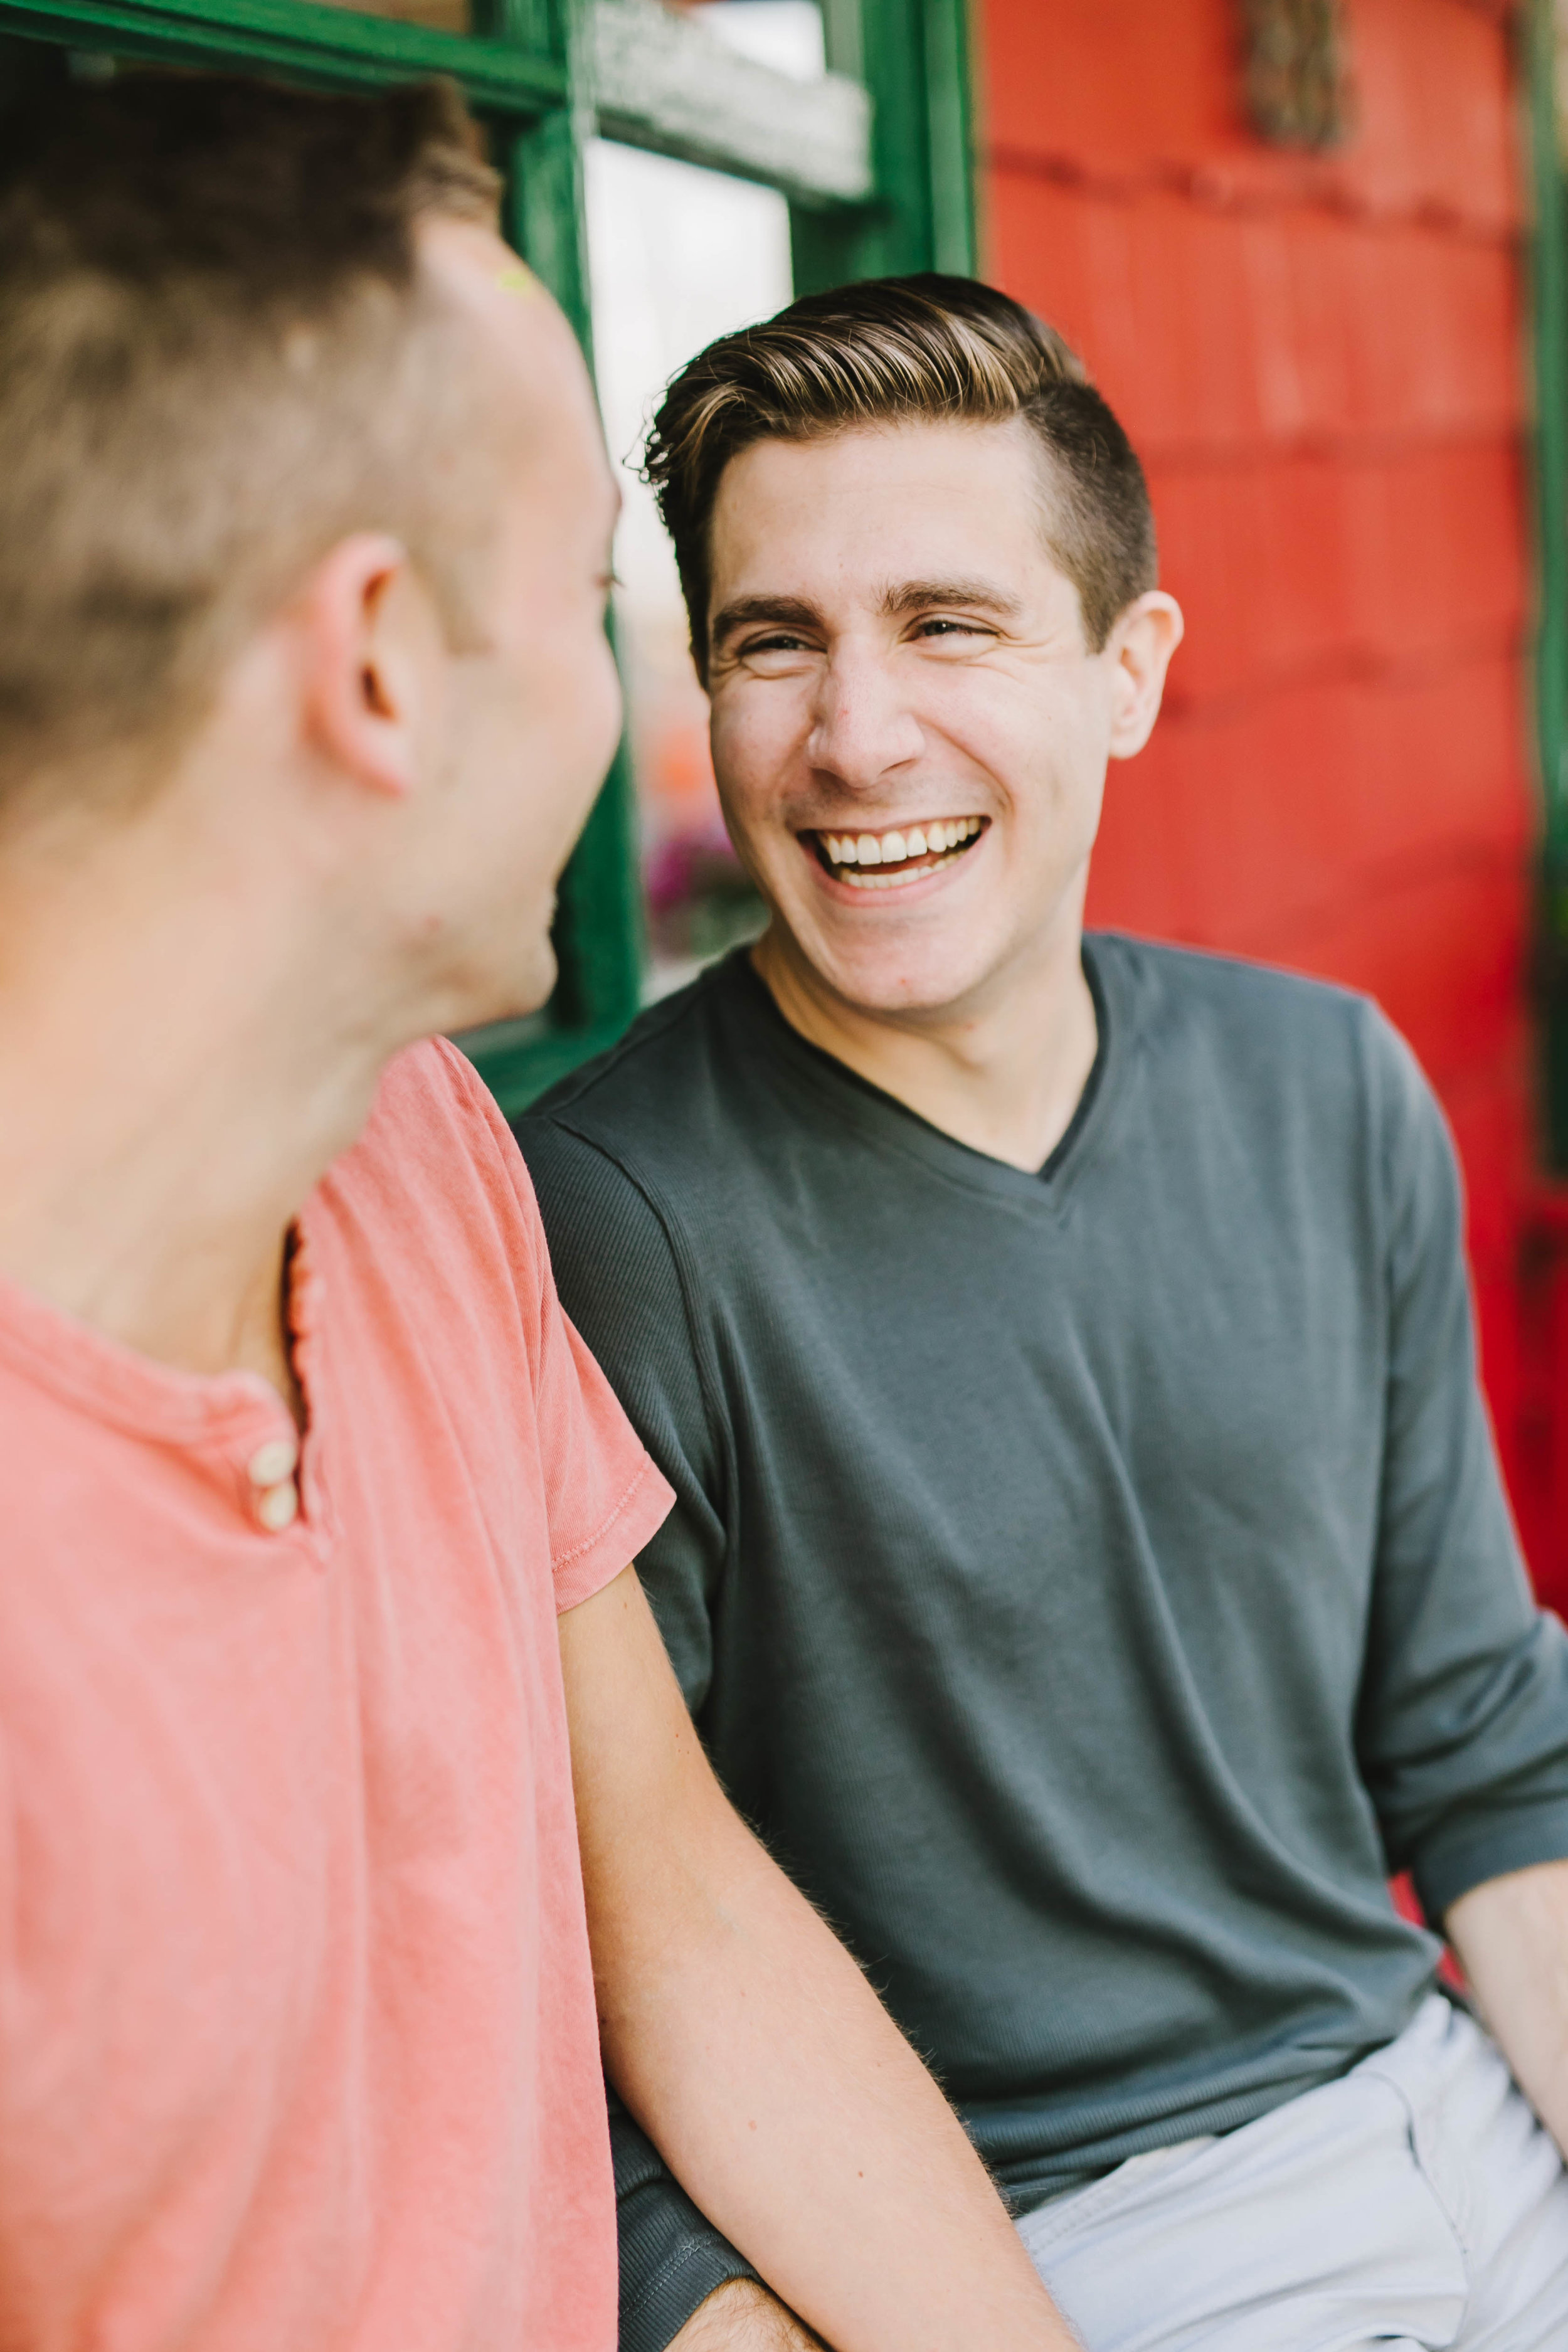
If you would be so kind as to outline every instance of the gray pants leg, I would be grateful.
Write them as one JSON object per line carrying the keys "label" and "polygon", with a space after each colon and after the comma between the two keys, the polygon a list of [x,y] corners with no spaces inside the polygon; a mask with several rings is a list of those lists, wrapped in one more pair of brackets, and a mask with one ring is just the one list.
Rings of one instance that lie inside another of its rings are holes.
{"label": "gray pants leg", "polygon": [[1027,2251],[1091,2352],[1568,2352],[1568,2175],[1490,2041],[1468,2017],[1435,1995],[1401,2038],[1343,2077],[1231,2134],[1134,2159],[1104,2179],[1023,2218],[1018,2226]]}

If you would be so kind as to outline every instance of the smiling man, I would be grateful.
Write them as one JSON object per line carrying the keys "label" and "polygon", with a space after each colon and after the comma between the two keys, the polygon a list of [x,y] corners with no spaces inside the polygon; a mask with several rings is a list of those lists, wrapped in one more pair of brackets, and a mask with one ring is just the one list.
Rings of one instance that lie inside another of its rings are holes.
{"label": "smiling man", "polygon": [[[670,386],[649,456],[680,566],[728,824],[771,915],[761,942],[647,1014],[616,1052],[561,1087],[523,1129],[563,1292],[679,1497],[639,1565],[690,1707],[728,1790],[869,1968],[1007,2189],[1026,2245],[1096,2352],[1347,2352],[1373,2344],[1542,2352],[1568,2339],[1568,1643],[1531,1602],[1477,1386],[1456,1168],[1439,1113],[1408,1052],[1369,1003],[1341,990],[1081,929],[1106,767],[1147,741],[1182,619],[1159,588],[1143,476],[1116,421],[1055,334],[984,287],[928,277],[816,297],[703,352]],[[623,2342],[627,2352],[804,2341],[619,2118]],[[1434,1990],[1440,1933],[1458,1948],[1490,2031]],[[1435,1933],[1396,1916],[1385,1880],[1409,1868]]]}
{"label": "smiling man", "polygon": [[441,1029],[537,1007],[551,988],[553,887],[618,735],[619,696],[602,623],[616,498],[587,373],[566,321],[499,236],[497,182],[449,90],[317,97],[238,79],[142,75],[31,108],[0,156],[0,2342],[18,2352],[610,2352],[616,2333],[615,2211],[600,2061],[708,2213],[844,2352],[1065,2352],[1068,2337],[950,2109],[852,1963],[727,1805],[697,1742],[629,1559],[666,1516],[670,1494],[560,1308],[525,1170],[492,1102]]}

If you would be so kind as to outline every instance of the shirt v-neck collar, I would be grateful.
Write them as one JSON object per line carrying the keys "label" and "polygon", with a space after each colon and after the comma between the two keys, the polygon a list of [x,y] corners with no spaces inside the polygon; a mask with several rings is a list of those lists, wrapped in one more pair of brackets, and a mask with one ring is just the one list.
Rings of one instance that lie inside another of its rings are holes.
{"label": "shirt v-neck collar", "polygon": [[1092,934],[1084,936],[1083,970],[1094,1001],[1098,1036],[1094,1062],[1068,1128],[1039,1171],[1024,1170],[963,1143],[803,1035],[787,1022],[743,948],[726,960],[712,975],[773,1064],[819,1105],[829,1105],[837,1125],[851,1127],[869,1143],[913,1158],[944,1181],[1026,1210],[1060,1214],[1116,1125],[1136,1054],[1136,1033],[1126,992],[1119,988],[1115,961]]}

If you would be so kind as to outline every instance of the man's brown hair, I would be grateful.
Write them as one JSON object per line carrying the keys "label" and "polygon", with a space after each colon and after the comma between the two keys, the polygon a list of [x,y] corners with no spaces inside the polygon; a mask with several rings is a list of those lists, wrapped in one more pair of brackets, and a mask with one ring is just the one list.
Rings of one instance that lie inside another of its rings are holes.
{"label": "man's brown hair", "polygon": [[111,748],[177,731],[198,711],[226,655],[340,536],[360,528],[394,532],[426,576],[449,633],[463,631],[468,539],[479,532],[481,498],[462,499],[463,345],[416,261],[416,229],[431,215],[494,223],[498,188],[458,97],[437,84],[366,98],[305,93],[236,78],[136,73],[107,87],[64,88],[6,124],[0,189],[0,795],[26,775],[80,761],[110,778]]}
{"label": "man's brown hair", "polygon": [[1154,528],[1143,472],[1120,424],[1060,334],[1008,297],[977,281],[930,273],[854,284],[798,300],[766,322],[721,338],[681,370],[669,385],[649,436],[645,467],[674,543],[699,673],[706,676],[710,590],[709,533],[721,476],[730,460],[762,439],[809,440],[847,427],[927,421],[997,422],[1021,416],[1038,440],[1046,479],[1043,524],[1053,558],[1079,590],[1087,642],[1099,652],[1119,614],[1157,581]]}

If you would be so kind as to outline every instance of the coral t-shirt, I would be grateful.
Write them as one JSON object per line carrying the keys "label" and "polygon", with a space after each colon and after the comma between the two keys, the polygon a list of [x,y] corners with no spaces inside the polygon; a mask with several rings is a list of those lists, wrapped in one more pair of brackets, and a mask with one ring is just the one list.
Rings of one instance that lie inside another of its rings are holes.
{"label": "coral t-shirt", "polygon": [[289,1307],[309,1423],[296,1483],[293,1424],[269,1386],[245,1372],[204,1379],[138,1357],[9,1284],[0,1291],[0,2345],[33,2352],[612,2352],[616,2330],[613,2198],[554,1617],[609,1582],[659,1525],[672,1498],[557,1302],[525,1169],[482,1087],[453,1048],[426,1044],[391,1066],[363,1139],[331,1169],[299,1218]]}

